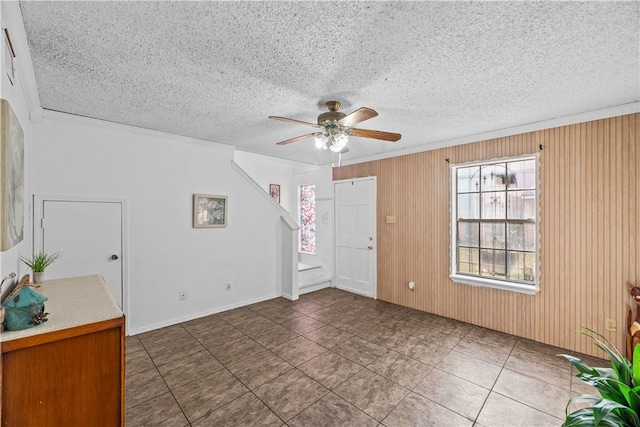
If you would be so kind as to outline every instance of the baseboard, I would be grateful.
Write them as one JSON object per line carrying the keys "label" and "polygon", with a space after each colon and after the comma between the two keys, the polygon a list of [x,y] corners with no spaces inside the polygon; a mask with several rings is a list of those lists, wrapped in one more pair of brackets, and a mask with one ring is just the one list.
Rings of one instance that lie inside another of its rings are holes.
{"label": "baseboard", "polygon": [[281,295],[274,294],[271,295],[237,303],[230,305],[216,308],[202,312],[169,320],[167,321],[143,327],[128,330],[126,335],[131,336],[174,325],[218,313],[237,308],[261,302],[279,297]]}
{"label": "baseboard", "polygon": [[327,280],[317,281],[299,286],[299,294],[301,295],[317,291],[326,288],[332,287],[330,279],[325,279]]}
{"label": "baseboard", "polygon": [[346,291],[352,293],[362,296],[370,298],[376,299],[375,295],[363,292],[359,290],[354,289],[341,285],[337,284],[334,286],[338,289]]}
{"label": "baseboard", "polygon": [[292,295],[282,293],[284,294],[280,295],[284,298],[289,299],[287,300],[293,301],[298,300],[298,297],[294,298],[293,297]]}

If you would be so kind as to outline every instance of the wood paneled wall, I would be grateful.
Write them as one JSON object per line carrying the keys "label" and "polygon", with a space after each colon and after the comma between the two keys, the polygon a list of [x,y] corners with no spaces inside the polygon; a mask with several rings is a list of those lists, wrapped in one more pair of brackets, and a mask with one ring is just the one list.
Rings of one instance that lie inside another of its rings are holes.
{"label": "wood paneled wall", "polygon": [[[333,180],[377,175],[377,290],[379,299],[592,355],[601,355],[590,341],[576,333],[582,326],[588,326],[604,333],[618,348],[623,349],[626,330],[626,304],[630,301],[625,286],[626,281],[640,285],[640,145],[638,133],[640,113],[556,128],[342,167],[333,169]],[[533,153],[540,151],[541,211],[541,268],[540,293],[533,295],[456,284],[449,279],[449,212],[450,170],[446,158],[453,164]],[[606,318],[617,320],[617,332],[604,332]],[[397,224],[386,224],[385,219],[389,215],[397,216]],[[408,281],[416,281],[416,291],[409,291]]]}

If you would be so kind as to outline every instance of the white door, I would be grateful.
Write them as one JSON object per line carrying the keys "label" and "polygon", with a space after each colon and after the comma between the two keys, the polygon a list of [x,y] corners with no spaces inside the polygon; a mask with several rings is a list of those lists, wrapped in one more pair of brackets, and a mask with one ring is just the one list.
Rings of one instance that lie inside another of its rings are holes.
{"label": "white door", "polygon": [[112,295],[121,308],[123,307],[123,268],[122,255],[123,241],[122,202],[69,201],[61,200],[42,200],[41,221],[40,219],[42,250],[49,253],[61,251],[61,257],[46,270],[45,280],[69,277],[98,274],[102,275]]}
{"label": "white door", "polygon": [[376,252],[375,247],[376,215],[376,181],[375,177],[369,178],[335,182],[334,187],[335,213],[335,283],[337,288],[370,297],[376,298]]}

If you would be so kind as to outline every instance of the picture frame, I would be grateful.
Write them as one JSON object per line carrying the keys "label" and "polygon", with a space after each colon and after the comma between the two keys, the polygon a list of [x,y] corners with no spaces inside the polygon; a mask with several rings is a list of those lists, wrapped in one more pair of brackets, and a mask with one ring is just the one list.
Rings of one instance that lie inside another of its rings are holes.
{"label": "picture frame", "polygon": [[7,66],[7,75],[11,84],[14,85],[15,79],[15,67],[14,63],[15,53],[9,33],[7,28],[4,28],[3,34],[4,42],[3,57],[3,61]]}
{"label": "picture frame", "polygon": [[270,184],[269,188],[269,192],[272,198],[276,200],[279,204],[280,202],[280,185],[278,184]]}
{"label": "picture frame", "polygon": [[24,133],[18,120],[8,101],[1,98],[0,103],[0,251],[4,252],[23,240],[24,234]]}
{"label": "picture frame", "polygon": [[226,196],[203,194],[193,194],[193,228],[222,228],[227,226],[227,213],[228,201]]}

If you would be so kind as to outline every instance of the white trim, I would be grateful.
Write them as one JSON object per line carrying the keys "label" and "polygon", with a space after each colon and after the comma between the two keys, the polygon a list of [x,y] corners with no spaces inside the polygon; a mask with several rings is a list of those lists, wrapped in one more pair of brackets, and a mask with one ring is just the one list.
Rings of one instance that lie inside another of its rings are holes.
{"label": "white trim", "polygon": [[531,159],[535,157],[538,162],[539,153],[535,152],[537,153],[532,153],[513,156],[505,157],[492,158],[488,159],[483,159],[460,163],[452,164],[450,165],[450,169],[456,168],[477,166],[480,165],[485,165],[495,163],[502,163],[523,160]]}
{"label": "white trim", "polygon": [[370,298],[376,299],[375,290],[377,286],[375,287],[374,288],[374,293],[373,295],[368,293],[341,285],[336,284],[335,287],[338,289],[342,290],[362,296]]}
{"label": "white trim", "polygon": [[[295,167],[295,163],[297,163],[297,161],[284,158],[271,156],[254,152],[249,151],[245,151],[240,148],[236,148],[235,152],[243,153],[241,154],[255,160],[263,160],[266,158],[273,162],[279,163],[284,167],[291,167],[291,171]],[[234,160],[235,162],[235,155]]]}
{"label": "white trim", "polygon": [[213,148],[229,151],[235,150],[234,145],[225,144],[159,131],[133,126],[103,120],[89,117],[76,115],[45,109],[43,111],[43,118],[49,120],[92,127],[93,128],[120,131],[174,141],[204,145]]}
{"label": "white trim", "polygon": [[36,117],[40,114],[41,106],[32,60],[27,40],[27,36],[18,1],[0,1],[2,12],[2,28],[8,28],[14,49],[16,55],[14,59],[16,67],[17,79],[23,91],[29,111]]}
{"label": "white trim", "polygon": [[[301,202],[300,191],[302,186],[308,186],[312,185],[317,188],[317,183],[310,183],[308,184],[298,184],[296,187],[296,197],[297,201],[296,208],[297,217],[299,220],[300,216],[301,206]],[[301,247],[301,239],[302,227],[300,226],[298,230],[297,237],[297,246],[296,250],[298,254],[302,254],[312,256],[317,256],[317,248],[316,252],[312,252],[301,250],[300,245]],[[314,196],[314,202],[319,201]],[[317,229],[317,215],[316,217],[316,231]],[[316,206],[316,214],[317,212],[317,204]]]}
{"label": "white trim", "polygon": [[42,218],[44,201],[77,202],[112,203],[119,203],[121,210],[121,263],[122,269],[121,273],[122,287],[122,310],[125,315],[126,322],[125,329],[128,330],[130,322],[129,309],[129,304],[130,298],[128,285],[129,281],[128,256],[129,252],[129,228],[128,230],[129,218],[128,201],[126,198],[114,197],[100,197],[81,195],[33,194],[33,210],[32,223],[33,231],[32,235],[33,241],[33,251],[35,252],[37,248],[43,249],[43,242],[42,229],[37,223]]}
{"label": "white trim", "polygon": [[300,286],[299,290],[299,294],[301,295],[317,291],[322,289],[329,288],[333,287],[330,280],[328,281],[324,281],[319,283],[307,285],[305,286]]}
{"label": "white trim", "polygon": [[336,283],[336,278],[337,274],[336,269],[336,258],[337,254],[336,245],[336,239],[337,233],[336,228],[337,224],[336,203],[334,202],[334,231],[333,235],[334,239],[333,244],[333,270],[334,274],[331,282],[334,287],[364,296],[377,299],[377,246],[378,242],[377,235],[377,175],[357,178],[347,179],[333,181],[333,199],[336,200],[335,192],[336,184],[351,182],[365,181],[369,180],[373,181],[373,204],[372,208],[373,214],[373,225],[372,229],[373,247],[373,270],[372,274],[373,286],[373,295],[342,286]]}
{"label": "white trim", "polygon": [[127,330],[127,335],[131,336],[178,324],[230,310],[265,301],[279,297],[281,295],[273,294],[267,296],[228,305],[197,313],[150,325],[130,330]]}
{"label": "white trim", "polygon": [[529,294],[537,294],[540,289],[536,286],[526,285],[508,281],[491,279],[475,276],[469,276],[457,274],[454,274],[449,276],[455,283],[479,287],[486,287],[522,293]]}
{"label": "white trim", "polygon": [[294,231],[300,229],[300,227],[297,223],[291,216],[289,212],[281,206],[278,202],[273,199],[267,191],[263,188],[235,162],[231,160],[231,165],[233,169],[249,183],[259,194],[263,195],[270,205],[276,209],[280,214],[282,219],[289,228]]}
{"label": "white trim", "polygon": [[507,128],[490,131],[417,145],[405,149],[392,151],[348,160],[343,160],[342,165],[344,166],[423,152],[448,147],[483,141],[504,137],[569,125],[631,114],[640,112],[640,102],[633,102],[631,103],[550,119],[515,126]]}
{"label": "white trim", "polygon": [[38,107],[37,108],[30,112],[29,115],[30,122],[33,124],[37,124],[42,123],[44,110],[42,108]]}
{"label": "white trim", "polygon": [[265,154],[251,151],[247,151],[245,147],[235,147],[235,151],[240,152],[244,154],[252,154],[258,156],[266,157],[270,159],[285,162],[289,162],[293,164],[293,175],[307,173],[317,170],[314,168],[319,168],[328,164],[324,165],[320,165],[312,163],[309,163],[298,160],[293,160],[289,158],[280,156],[276,156],[271,154]]}
{"label": "white trim", "polygon": [[[529,294],[537,294],[540,290],[541,262],[540,256],[541,238],[540,175],[540,153],[534,153],[515,156],[473,161],[450,165],[450,198],[449,202],[450,212],[450,244],[449,248],[450,260],[450,279],[456,283],[481,287],[487,287]],[[535,250],[536,257],[535,280],[533,285],[506,280],[494,279],[482,276],[459,274],[457,272],[457,189],[455,182],[455,173],[459,168],[522,160],[534,158],[536,171],[536,185],[535,189],[537,206]]]}

